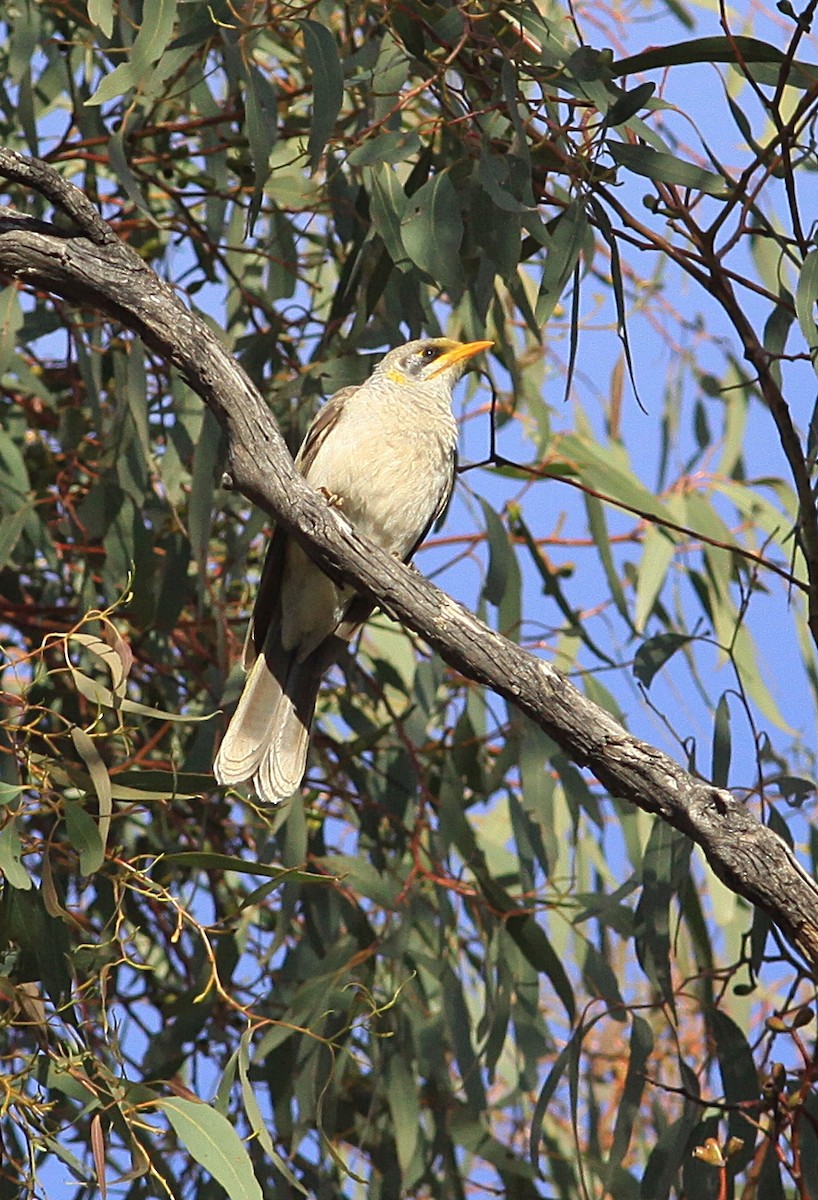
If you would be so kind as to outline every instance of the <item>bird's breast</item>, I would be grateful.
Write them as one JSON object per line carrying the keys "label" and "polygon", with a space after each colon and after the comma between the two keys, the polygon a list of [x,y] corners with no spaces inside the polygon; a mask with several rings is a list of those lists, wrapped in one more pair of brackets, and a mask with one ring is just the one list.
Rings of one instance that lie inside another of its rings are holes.
{"label": "bird's breast", "polygon": [[339,422],[316,455],[307,475],[309,482],[337,499],[341,511],[358,530],[388,551],[406,557],[430,523],[451,487],[457,431],[452,413],[425,413],[416,409],[398,413],[379,413],[370,408]]}

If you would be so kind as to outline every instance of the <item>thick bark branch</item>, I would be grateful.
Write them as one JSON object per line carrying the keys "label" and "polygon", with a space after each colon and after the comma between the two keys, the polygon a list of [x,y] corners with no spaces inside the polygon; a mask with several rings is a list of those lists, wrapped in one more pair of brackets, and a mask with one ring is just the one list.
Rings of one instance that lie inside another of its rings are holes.
{"label": "thick bark branch", "polygon": [[729,794],[691,776],[667,755],[628,734],[608,713],[591,702],[548,664],[488,628],[439,589],[361,537],[299,477],[269,409],[244,372],[209,330],[104,223],[88,201],[44,164],[0,148],[0,175],[24,183],[50,199],[78,225],[76,235],[10,211],[0,215],[0,273],[102,312],[139,334],[148,346],[174,365],[211,409],[226,432],[233,486],[285,526],[332,576],[350,582],[430,643],[450,665],[508,700],[547,732],[577,764],[588,767],[611,793],[661,817],[699,844],[715,873],[729,888],[766,911],[818,974],[818,887],[783,841]]}

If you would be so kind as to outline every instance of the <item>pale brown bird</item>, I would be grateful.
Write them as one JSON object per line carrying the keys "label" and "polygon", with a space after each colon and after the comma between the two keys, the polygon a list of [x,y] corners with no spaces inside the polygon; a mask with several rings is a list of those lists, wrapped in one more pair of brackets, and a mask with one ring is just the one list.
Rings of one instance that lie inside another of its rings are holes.
{"label": "pale brown bird", "polygon": [[[488,341],[461,343],[444,338],[414,340],[388,353],[363,385],[341,389],[316,415],[295,460],[308,483],[323,491],[359,532],[406,562],[446,508],[455,480],[457,428],[451,409],[452,389],[473,356],[493,344]],[[320,681],[345,642],[349,641],[372,611],[372,604],[349,587],[333,583],[294,540],[277,528],[269,545],[242,661],[249,673],[213,768],[220,784],[252,783],[261,801],[275,805],[298,789],[305,770],[310,727]]]}

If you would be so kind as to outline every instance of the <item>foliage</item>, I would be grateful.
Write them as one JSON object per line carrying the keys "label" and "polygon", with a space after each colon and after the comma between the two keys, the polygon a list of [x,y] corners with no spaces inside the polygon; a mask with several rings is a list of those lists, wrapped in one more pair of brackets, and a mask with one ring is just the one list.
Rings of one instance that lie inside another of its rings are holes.
{"label": "foliage", "polygon": [[[334,1196],[697,1197],[818,1195],[810,980],[748,906],[716,881],[680,834],[607,793],[534,728],[379,616],[321,697],[308,786],[287,812],[260,812],[248,796],[215,793],[210,768],[221,715],[241,685],[236,661],[263,549],[263,517],[219,485],[224,451],[216,424],[176,375],[124,328],[14,285],[0,293],[0,628],[4,649],[0,769],[2,1197],[40,1194],[67,1172],[79,1196]],[[294,446],[321,396],[366,377],[375,352],[425,332],[496,339],[487,379],[469,384],[461,414],[467,469],[448,525],[418,560],[485,619],[576,677],[591,697],[715,783],[733,787],[816,868],[812,812],[818,618],[818,534],[813,497],[818,256],[803,190],[814,184],[817,77],[809,8],[756,12],[756,30],[701,27],[678,0],[643,9],[660,24],[628,27],[627,9],[526,2],[188,4],[90,0],[86,11],[45,0],[8,7],[1,30],[3,143],[46,158],[94,199],[122,237],[213,323],[265,393]],[[16,205],[49,219],[38,198],[13,192]]]}

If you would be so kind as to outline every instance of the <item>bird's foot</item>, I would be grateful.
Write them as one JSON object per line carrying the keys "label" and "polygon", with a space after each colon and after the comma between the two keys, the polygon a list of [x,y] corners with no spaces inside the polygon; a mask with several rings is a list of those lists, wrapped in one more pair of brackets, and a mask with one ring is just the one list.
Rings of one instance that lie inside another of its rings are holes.
{"label": "bird's foot", "polygon": [[335,493],[330,492],[327,488],[322,486],[318,490],[323,495],[330,507],[337,508],[342,508],[343,504],[343,498]]}

